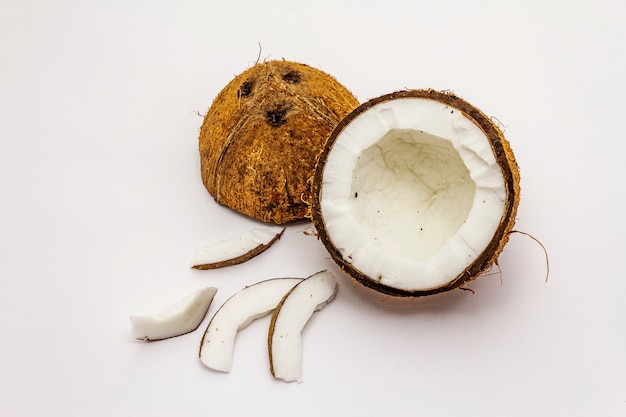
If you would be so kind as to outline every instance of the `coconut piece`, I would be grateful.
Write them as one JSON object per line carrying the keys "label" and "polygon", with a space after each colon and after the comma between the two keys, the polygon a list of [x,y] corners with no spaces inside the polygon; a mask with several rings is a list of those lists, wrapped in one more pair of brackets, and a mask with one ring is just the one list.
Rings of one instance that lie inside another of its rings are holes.
{"label": "coconut piece", "polygon": [[396,296],[422,296],[450,290],[466,283],[490,268],[501,252],[513,227],[519,200],[519,171],[512,151],[503,134],[492,120],[475,107],[453,94],[431,90],[398,91],[369,101],[344,118],[333,132],[319,161],[314,178],[313,220],[320,238],[337,264],[357,281],[378,291]]}
{"label": "coconut piece", "polygon": [[155,341],[179,336],[194,331],[199,325],[205,316],[217,291],[216,287],[207,287],[198,290],[191,294],[183,298],[174,304],[154,315],[138,315],[130,316],[131,328],[131,334],[133,338],[146,341]]}
{"label": "coconut piece", "polygon": [[207,367],[214,370],[228,372],[232,369],[233,351],[234,343],[237,332],[243,329],[255,320],[267,315],[273,311],[287,292],[295,285],[302,281],[302,278],[276,278],[256,283],[244,288],[226,301],[214,315],[207,328],[201,341],[199,355],[201,362]]}
{"label": "coconut piece", "polygon": [[337,290],[337,283],[333,275],[327,271],[322,271],[304,280],[295,286],[283,299],[274,312],[271,321],[268,337],[268,349],[270,361],[270,368],[273,376],[286,381],[302,381],[302,342],[301,333],[304,327],[314,312],[320,310],[334,298]]}
{"label": "coconut piece", "polygon": [[192,268],[204,270],[213,269],[240,264],[258,255],[266,250],[281,237],[285,229],[284,227],[265,227],[261,228],[253,228],[229,239],[210,245],[196,247],[191,263]]}
{"label": "coconut piece", "polygon": [[217,95],[205,117],[199,134],[199,146],[202,180],[208,191],[218,202],[255,219],[279,224],[306,217],[310,212],[310,179],[313,175],[317,157],[322,151],[330,133],[340,120],[359,104],[355,97],[329,74],[303,64],[282,60],[258,63],[237,76]]}

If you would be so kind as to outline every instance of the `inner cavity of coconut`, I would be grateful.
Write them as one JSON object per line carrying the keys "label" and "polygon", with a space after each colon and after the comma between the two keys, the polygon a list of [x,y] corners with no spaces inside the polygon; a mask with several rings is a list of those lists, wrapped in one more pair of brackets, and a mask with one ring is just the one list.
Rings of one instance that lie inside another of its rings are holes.
{"label": "inner cavity of coconut", "polygon": [[463,161],[450,141],[418,130],[392,129],[377,142],[362,152],[353,171],[351,211],[367,237],[396,254],[424,261],[434,255],[462,225],[470,212],[476,191],[476,185]]}
{"label": "inner cavity of coconut", "polygon": [[501,219],[506,195],[504,182],[489,141],[483,131],[460,110],[432,100],[420,98],[403,98],[375,105],[352,120],[338,135],[324,167],[321,197],[321,208],[328,236],[343,258],[363,274],[385,285],[406,290],[427,290],[444,286],[456,277],[480,255],[491,240]]}

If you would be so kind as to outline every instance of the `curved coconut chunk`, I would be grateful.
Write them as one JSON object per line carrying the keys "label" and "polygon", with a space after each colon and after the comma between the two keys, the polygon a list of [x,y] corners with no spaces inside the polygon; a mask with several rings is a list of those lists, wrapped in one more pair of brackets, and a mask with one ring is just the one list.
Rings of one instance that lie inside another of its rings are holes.
{"label": "curved coconut chunk", "polygon": [[[350,270],[352,275],[361,281],[372,280],[390,288],[389,293],[424,293],[447,287],[476,262],[494,237],[504,227],[513,227],[511,222],[501,223],[508,204],[518,204],[508,202],[510,183],[505,183],[502,169],[497,160],[492,140],[479,125],[464,112],[444,101],[453,96],[427,91],[405,97],[392,98],[361,106],[363,110],[333,133],[333,140],[320,165],[319,208],[313,208],[317,229],[324,228],[325,243],[335,259]],[[442,102],[429,96],[443,97]]]}
{"label": "curved coconut chunk", "polygon": [[286,227],[265,227],[263,228],[253,228],[229,239],[221,241],[211,245],[197,247],[194,253],[191,263],[192,268],[204,270],[213,269],[240,264],[258,255],[266,250],[275,242],[280,238]]}
{"label": "curved coconut chunk", "polygon": [[130,316],[131,328],[131,333],[132,337],[139,340],[150,341],[160,340],[178,336],[191,332],[197,328],[205,316],[217,291],[216,287],[207,287],[198,290],[165,309],[154,315]]}
{"label": "curved coconut chunk", "polygon": [[304,280],[294,287],[284,298],[279,306],[274,312],[271,323],[268,338],[268,345],[271,371],[274,377],[288,381],[302,381],[302,347],[301,332],[313,313],[321,309],[333,299],[337,290],[337,283],[333,275],[326,271],[322,271]]}
{"label": "curved coconut chunk", "polygon": [[253,321],[267,315],[273,311],[285,295],[297,284],[302,281],[302,278],[277,278],[260,282],[244,288],[226,301],[212,318],[201,341],[199,354],[201,362],[207,367],[214,370],[225,372],[229,372],[232,366],[234,342],[237,332],[245,328]]}

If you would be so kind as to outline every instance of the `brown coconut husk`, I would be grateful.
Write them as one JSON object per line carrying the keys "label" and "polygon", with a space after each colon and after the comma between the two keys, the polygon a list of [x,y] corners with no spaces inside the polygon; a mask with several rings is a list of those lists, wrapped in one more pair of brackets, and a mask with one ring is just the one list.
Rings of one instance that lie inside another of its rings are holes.
{"label": "brown coconut husk", "polygon": [[307,65],[283,60],[258,63],[234,78],[217,96],[205,117],[200,131],[199,144],[202,180],[208,191],[217,202],[258,220],[280,224],[310,216],[311,185],[308,180],[313,176],[317,159],[334,127],[359,104],[353,95],[330,75]]}
{"label": "brown coconut husk", "polygon": [[[513,228],[520,199],[520,173],[515,157],[509,143],[494,121],[477,108],[454,94],[430,89],[426,90],[404,90],[381,96],[362,104],[339,123],[331,135],[323,152],[320,156],[314,179],[312,216],[318,235],[333,259],[340,267],[345,272],[358,282],[377,291],[393,296],[414,297],[429,295],[458,288],[471,281],[490,269],[497,260],[508,240]],[[506,202],[499,225],[490,242],[477,259],[456,277],[452,277],[447,285],[425,291],[407,291],[381,284],[376,278],[365,275],[353,267],[349,260],[344,259],[326,232],[320,202],[323,172],[326,161],[340,132],[355,118],[376,104],[397,99],[414,97],[436,100],[462,112],[478,126],[482,129],[489,140],[498,164],[501,168],[506,190]]]}

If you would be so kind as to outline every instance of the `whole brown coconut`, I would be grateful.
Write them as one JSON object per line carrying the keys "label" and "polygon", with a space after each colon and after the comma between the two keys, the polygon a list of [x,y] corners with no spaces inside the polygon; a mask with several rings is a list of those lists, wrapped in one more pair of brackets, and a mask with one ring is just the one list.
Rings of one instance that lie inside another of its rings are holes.
{"label": "whole brown coconut", "polygon": [[280,224],[310,216],[311,185],[309,180],[314,174],[317,159],[334,127],[351,111],[359,105],[357,99],[343,86],[331,76],[307,65],[283,60],[258,63],[234,78],[217,96],[205,117],[200,131],[199,142],[202,180],[208,191],[218,202],[255,219]]}

